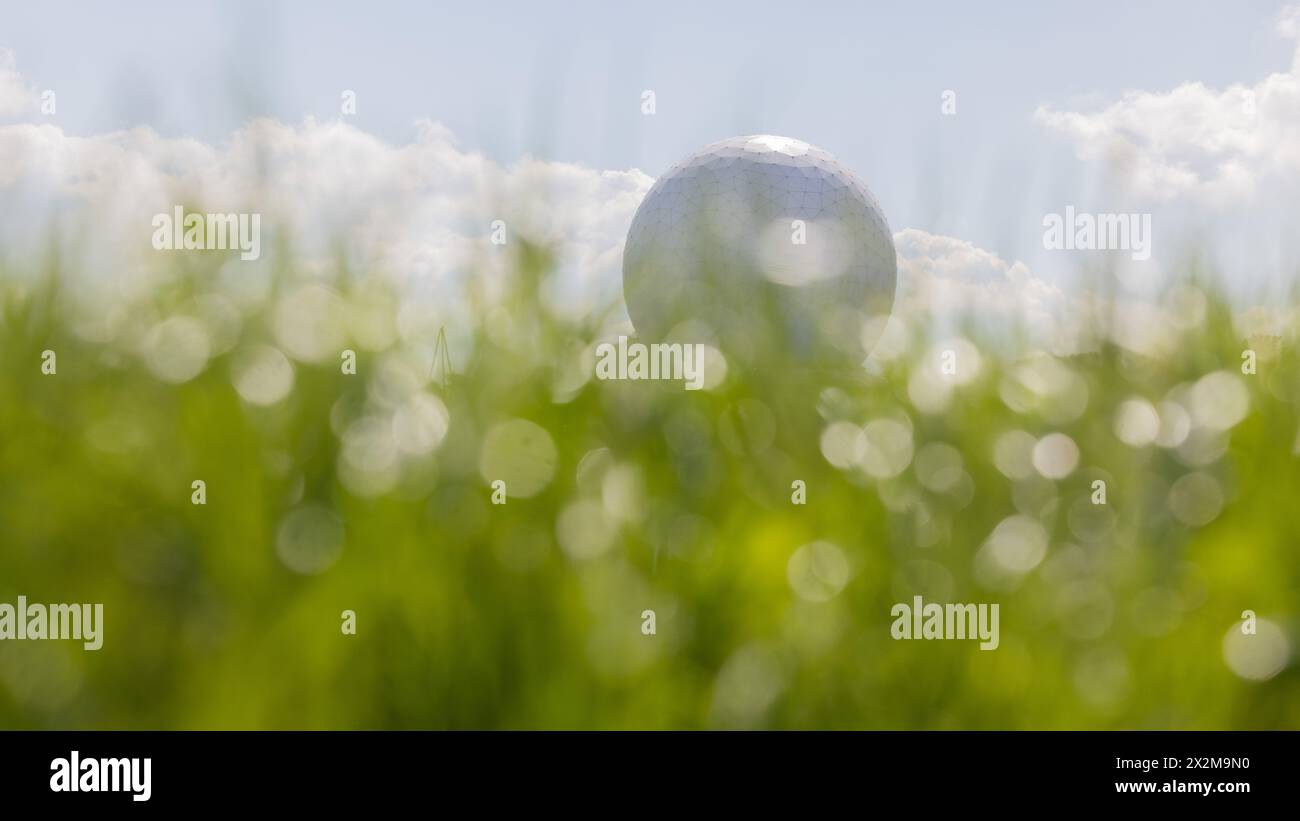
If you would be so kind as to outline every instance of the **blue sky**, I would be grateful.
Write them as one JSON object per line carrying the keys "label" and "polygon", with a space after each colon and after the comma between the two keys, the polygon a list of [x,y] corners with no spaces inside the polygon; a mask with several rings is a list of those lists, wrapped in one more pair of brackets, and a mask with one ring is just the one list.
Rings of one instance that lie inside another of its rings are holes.
{"label": "blue sky", "polygon": [[[358,112],[348,123],[397,146],[413,140],[423,118],[450,128],[461,147],[507,166],[525,155],[602,170],[639,169],[652,177],[703,144],[741,133],[773,133],[796,137],[826,148],[859,173],[875,193],[892,225],[960,239],[1057,280],[1069,266],[1042,249],[1042,216],[1070,204],[1093,211],[1153,210],[1169,249],[1173,233],[1204,238],[1208,223],[1227,247],[1249,247],[1256,278],[1293,277],[1296,254],[1284,216],[1255,189],[1276,184],[1276,168],[1259,166],[1246,217],[1203,206],[1218,190],[1194,184],[1157,204],[1107,182],[1087,136],[1102,120],[1063,135],[1035,121],[1035,110],[1097,112],[1134,92],[1150,98],[1127,113],[1131,121],[1165,109],[1159,96],[1193,81],[1211,90],[1141,137],[1158,173],[1184,161],[1186,152],[1164,156],[1165,127],[1173,139],[1221,101],[1214,95],[1238,83],[1250,86],[1290,67],[1297,43],[1277,33],[1278,2],[1002,3],[940,3],[499,3],[471,4],[286,2],[277,4],[4,2],[0,46],[12,50],[22,75],[37,87],[57,89],[62,132],[87,136],[143,124],[163,135],[219,144],[254,115],[291,123],[337,119],[341,89],[356,91]],[[639,111],[642,90],[655,90],[657,113],[648,117]],[[957,92],[957,116],[940,114],[940,93]],[[1194,161],[1221,162],[1200,143],[1186,147]],[[1278,134],[1294,134],[1295,120],[1283,118]]]}
{"label": "blue sky", "polygon": [[[63,128],[82,134],[147,123],[163,134],[221,140],[252,113],[294,122],[309,114],[336,116],[340,88],[359,92],[357,125],[393,141],[409,140],[413,121],[424,116],[447,125],[468,145],[506,162],[524,153],[603,168],[639,167],[653,176],[694,148],[729,135],[758,132],[789,134],[826,147],[858,170],[903,224],[921,224],[946,209],[934,200],[962,199],[961,188],[990,174],[1007,177],[1006,188],[1024,187],[1014,168],[1060,160],[1058,147],[1033,129],[1029,118],[1037,105],[1113,98],[1128,88],[1163,89],[1194,79],[1215,86],[1255,78],[1285,65],[1292,48],[1269,29],[1278,2],[1180,2],[1075,4],[866,3],[606,2],[383,3],[299,2],[263,4],[139,2],[124,4],[4,2],[0,44],[15,50],[26,75],[60,92]],[[958,91],[958,117],[939,116],[939,93],[946,88]],[[639,114],[639,94],[648,87],[658,94],[658,113],[651,119]],[[937,175],[956,197],[925,193]]]}

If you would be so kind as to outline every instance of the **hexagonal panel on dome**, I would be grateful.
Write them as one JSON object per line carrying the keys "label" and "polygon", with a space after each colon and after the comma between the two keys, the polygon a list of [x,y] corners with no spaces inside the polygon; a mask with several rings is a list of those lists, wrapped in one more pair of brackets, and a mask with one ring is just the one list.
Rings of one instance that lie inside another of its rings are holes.
{"label": "hexagonal panel on dome", "polygon": [[705,147],[676,165],[654,184],[633,219],[624,252],[624,294],[630,318],[639,336],[653,340],[664,339],[687,322],[708,327],[728,356],[753,350],[757,340],[771,342],[776,349],[808,362],[829,361],[864,355],[860,335],[843,339],[845,311],[868,315],[886,313],[892,308],[897,276],[895,252],[889,226],[873,195],[860,180],[825,151],[799,140],[769,134],[731,138]]}

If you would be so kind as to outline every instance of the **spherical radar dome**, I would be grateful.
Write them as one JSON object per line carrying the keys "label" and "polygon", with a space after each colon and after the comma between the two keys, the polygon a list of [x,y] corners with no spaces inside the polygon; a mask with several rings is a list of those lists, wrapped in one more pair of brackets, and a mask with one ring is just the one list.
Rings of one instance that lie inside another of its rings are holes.
{"label": "spherical radar dome", "polygon": [[891,232],[879,205],[863,183],[829,153],[796,139],[762,135],[731,138],[708,146],[680,162],[655,182],[633,217],[623,257],[623,289],[628,312],[639,339],[646,341],[710,341],[685,338],[707,332],[730,359],[751,360],[764,356],[788,356],[813,364],[859,363],[875,342],[863,329],[881,325],[863,320],[892,311],[897,276],[896,257]]}

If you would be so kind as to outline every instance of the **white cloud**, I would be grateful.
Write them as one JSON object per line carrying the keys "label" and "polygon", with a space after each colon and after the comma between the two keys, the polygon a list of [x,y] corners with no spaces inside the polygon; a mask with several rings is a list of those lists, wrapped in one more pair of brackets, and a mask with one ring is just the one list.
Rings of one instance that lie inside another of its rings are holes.
{"label": "white cloud", "polygon": [[1252,196],[1262,184],[1274,176],[1295,176],[1300,170],[1300,5],[1286,8],[1275,21],[1276,32],[1298,42],[1290,70],[1272,74],[1254,84],[1237,84],[1218,91],[1195,81],[1164,92],[1130,91],[1104,109],[1095,112],[1059,111],[1043,105],[1034,114],[1035,123],[1070,140],[1082,160],[1104,164],[1137,195],[1156,202],[1191,195],[1204,202],[1228,204]]}
{"label": "white cloud", "polygon": [[[150,247],[151,217],[180,203],[192,209],[262,212],[264,231],[272,227],[294,241],[299,266],[326,265],[341,246],[351,262],[369,273],[388,274],[410,286],[439,292],[488,258],[491,220],[505,217],[510,231],[524,232],[558,250],[561,275],[547,292],[551,302],[573,316],[620,302],[622,245],[632,216],[652,181],[640,171],[603,171],[527,158],[507,167],[459,147],[449,130],[432,122],[420,122],[413,142],[394,147],[346,123],[308,121],[297,127],[263,119],[248,124],[219,146],[162,137],[146,127],[91,137],[72,137],[51,124],[0,126],[0,153],[11,160],[0,172],[0,202],[25,195],[43,207],[5,210],[19,216],[0,227],[7,245],[24,235],[40,237],[51,220],[70,227],[83,263],[118,281],[135,265],[160,261]],[[1010,262],[962,240],[907,228],[895,235],[900,267],[900,310],[952,325],[965,311],[992,328],[1023,327],[1032,341],[1059,348],[1062,316],[1071,303],[1063,292],[1033,275],[1022,262]],[[153,282],[144,278],[137,287],[145,291]]]}
{"label": "white cloud", "polygon": [[[618,301],[622,247],[627,225],[652,180],[638,170],[604,171],[526,157],[508,166],[460,147],[449,129],[428,120],[416,122],[412,141],[395,146],[342,121],[322,122],[310,119],[297,126],[263,118],[245,124],[220,145],[162,136],[148,127],[77,137],[50,123],[26,122],[0,127],[0,205],[7,217],[0,225],[0,251],[15,268],[41,257],[51,236],[62,237],[63,261],[88,284],[123,292],[146,293],[169,261],[151,249],[152,217],[181,205],[192,211],[262,213],[263,256],[273,256],[276,240],[291,243],[294,266],[311,271],[343,259],[365,274],[385,275],[427,294],[446,294],[474,270],[495,269],[490,238],[493,220],[505,220],[510,239],[530,238],[557,250],[560,275],[552,285],[558,307],[573,315]],[[35,112],[36,91],[17,71],[12,51],[0,49],[0,115]],[[256,265],[239,269],[251,277]]]}
{"label": "white cloud", "polygon": [[12,50],[0,47],[0,117],[19,117],[27,114],[35,109],[37,98],[36,89],[21,76],[17,70],[16,57]]}
{"label": "white cloud", "polygon": [[592,296],[573,307],[592,308],[596,299],[617,299],[622,244],[627,224],[652,180],[637,170],[611,172],[527,158],[507,167],[459,146],[449,130],[429,121],[418,122],[412,142],[393,146],[346,123],[309,121],[297,126],[256,119],[238,130],[217,147],[189,139],[164,137],[145,127],[88,137],[75,137],[48,123],[0,126],[0,201],[15,218],[0,226],[0,236],[8,246],[45,235],[52,225],[78,238],[73,252],[81,264],[115,277],[130,266],[160,261],[150,247],[152,216],[183,204],[188,210],[261,212],[263,230],[293,243],[296,264],[308,267],[330,263],[341,250],[355,268],[438,290],[489,258],[492,220],[505,219],[510,238],[531,238],[559,249],[558,263],[573,293]]}
{"label": "white cloud", "polygon": [[1079,345],[1080,308],[1075,298],[1035,275],[1021,261],[1007,262],[996,254],[963,240],[910,228],[895,234],[899,271],[899,291],[896,310],[906,316],[928,319],[941,329],[953,330],[965,318],[978,327],[999,334],[1021,330],[1029,343],[1057,353],[1075,352]]}
{"label": "white cloud", "polygon": [[[556,250],[559,273],[542,293],[556,309],[575,316],[621,304],[621,256],[627,227],[653,180],[638,170],[604,171],[527,157],[507,166],[459,146],[450,130],[432,121],[420,121],[409,144],[392,145],[345,122],[308,120],[297,126],[270,120],[250,121],[219,145],[161,136],[147,126],[81,138],[45,122],[0,126],[0,203],[9,217],[0,226],[0,244],[17,260],[38,258],[52,228],[65,238],[64,258],[83,274],[89,300],[105,290],[146,296],[169,267],[150,245],[152,216],[180,204],[191,210],[262,213],[263,254],[274,257],[273,235],[294,244],[294,266],[309,269],[330,265],[340,254],[366,275],[385,275],[427,294],[451,293],[472,271],[489,278],[499,271],[488,239],[493,219],[505,219],[511,237],[529,236]],[[909,228],[896,234],[900,276],[899,310],[949,326],[968,313],[991,329],[1022,328],[1036,344],[1059,349],[1070,300],[1059,289],[1032,275],[1027,267],[960,240]],[[257,266],[234,262],[236,277],[257,280]]]}

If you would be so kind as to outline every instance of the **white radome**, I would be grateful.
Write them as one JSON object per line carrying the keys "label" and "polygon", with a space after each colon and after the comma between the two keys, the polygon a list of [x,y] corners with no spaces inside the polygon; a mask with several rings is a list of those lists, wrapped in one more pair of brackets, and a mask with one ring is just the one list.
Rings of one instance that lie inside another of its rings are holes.
{"label": "white radome", "polygon": [[875,343],[863,333],[865,319],[891,311],[898,277],[895,250],[888,223],[873,195],[849,169],[823,150],[794,139],[763,135],[731,138],[710,145],[683,160],[657,180],[637,210],[628,233],[623,260],[623,290],[628,313],[639,339],[654,341],[700,341],[686,338],[707,331],[728,357],[745,360],[774,350],[819,365],[861,360]]}

